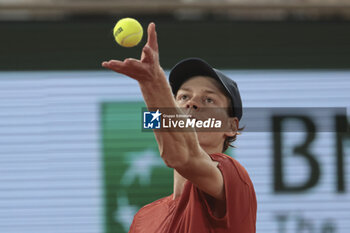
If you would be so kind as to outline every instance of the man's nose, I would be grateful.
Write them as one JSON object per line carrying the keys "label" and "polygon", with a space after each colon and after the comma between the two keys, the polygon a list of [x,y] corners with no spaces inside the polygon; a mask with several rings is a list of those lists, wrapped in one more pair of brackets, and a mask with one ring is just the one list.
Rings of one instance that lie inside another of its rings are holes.
{"label": "man's nose", "polygon": [[198,110],[198,106],[192,102],[191,102],[187,104],[186,108],[192,108],[196,110],[197,108]]}
{"label": "man's nose", "polygon": [[195,110],[199,108],[199,106],[198,99],[196,98],[191,98],[186,104],[186,108],[191,108],[195,109]]}

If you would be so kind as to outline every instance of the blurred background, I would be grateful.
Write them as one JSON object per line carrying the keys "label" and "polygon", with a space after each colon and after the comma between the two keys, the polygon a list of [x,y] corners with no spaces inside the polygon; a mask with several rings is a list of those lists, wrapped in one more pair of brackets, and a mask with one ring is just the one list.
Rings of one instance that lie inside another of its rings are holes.
{"label": "blurred background", "polygon": [[[138,58],[146,41],[146,34],[138,47],[124,48],[117,45],[112,34],[113,27],[120,18],[131,17],[138,19],[145,31],[149,22],[156,22],[160,51],[160,62],[166,73],[180,60],[189,57],[201,57],[238,82],[245,108],[301,107],[307,109],[327,109],[322,122],[318,121],[306,111],[298,111],[276,122],[272,116],[260,120],[262,125],[268,125],[270,129],[260,132],[248,131],[239,136],[234,148],[226,152],[242,163],[248,171],[255,186],[258,202],[257,233],[350,233],[350,157],[349,114],[337,115],[335,108],[348,109],[350,105],[350,0],[176,0],[172,1],[150,0],[146,1],[88,0],[0,0],[0,233],[127,233],[134,215],[140,207],[172,193],[172,172],[160,158],[153,134],[141,131],[143,99],[136,81],[101,68],[102,61],[111,59]],[[273,127],[291,123],[299,125],[303,130],[296,132],[273,133]],[[331,126],[324,130],[319,130],[324,122]]]}

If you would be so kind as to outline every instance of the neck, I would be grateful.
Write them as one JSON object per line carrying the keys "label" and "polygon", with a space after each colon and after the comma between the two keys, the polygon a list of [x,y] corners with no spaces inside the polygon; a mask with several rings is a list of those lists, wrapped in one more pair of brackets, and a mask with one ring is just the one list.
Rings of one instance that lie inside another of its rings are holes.
{"label": "neck", "polygon": [[222,153],[222,147],[220,146],[213,147],[204,145],[201,144],[201,148],[209,155],[210,154]]}

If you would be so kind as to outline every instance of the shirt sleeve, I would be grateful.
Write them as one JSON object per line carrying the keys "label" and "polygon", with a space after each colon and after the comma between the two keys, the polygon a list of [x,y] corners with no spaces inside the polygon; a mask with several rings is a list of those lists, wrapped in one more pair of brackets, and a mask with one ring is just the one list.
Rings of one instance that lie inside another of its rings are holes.
{"label": "shirt sleeve", "polygon": [[129,232],[127,233],[136,233],[137,232],[136,229],[136,223],[138,214],[137,212],[134,216],[132,223],[129,229]]}
{"label": "shirt sleeve", "polygon": [[[222,174],[223,175],[225,192],[225,203],[220,203],[219,201],[200,190],[197,190],[206,212],[210,223],[216,227],[230,228],[230,225],[236,225],[241,223],[244,219],[248,217],[250,211],[252,211],[252,203],[254,200],[252,196],[253,192],[252,191],[253,187],[248,174],[244,168],[236,161],[226,155],[222,155],[218,156],[215,156],[215,160],[219,162],[218,167]],[[215,213],[224,213],[219,216]]]}

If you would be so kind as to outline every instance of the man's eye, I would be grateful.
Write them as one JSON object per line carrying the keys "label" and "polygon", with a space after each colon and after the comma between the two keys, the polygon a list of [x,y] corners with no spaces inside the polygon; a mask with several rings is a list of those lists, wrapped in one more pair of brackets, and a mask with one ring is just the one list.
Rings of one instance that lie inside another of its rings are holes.
{"label": "man's eye", "polygon": [[179,99],[184,100],[185,100],[189,97],[187,95],[183,95],[179,97],[181,98]]}
{"label": "man's eye", "polygon": [[204,100],[208,103],[214,103],[214,100],[211,98],[208,97]]}

